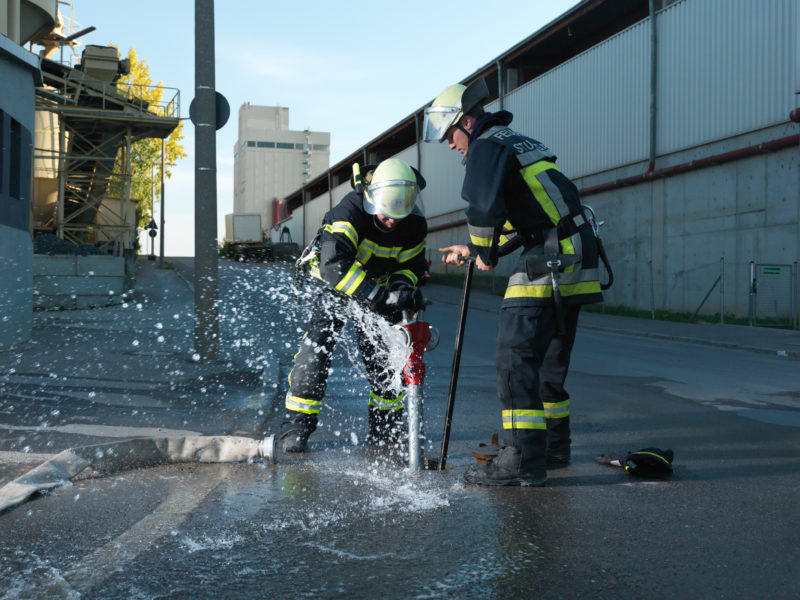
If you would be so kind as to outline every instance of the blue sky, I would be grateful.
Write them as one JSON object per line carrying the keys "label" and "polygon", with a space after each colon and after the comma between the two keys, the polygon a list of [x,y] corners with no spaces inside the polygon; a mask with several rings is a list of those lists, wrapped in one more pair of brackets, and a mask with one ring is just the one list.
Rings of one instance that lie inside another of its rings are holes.
{"label": "blue sky", "polygon": [[[365,3],[309,1],[286,2],[237,0],[215,2],[216,87],[231,103],[231,119],[217,134],[218,184],[217,195],[219,236],[224,236],[224,216],[233,208],[233,147],[237,137],[237,111],[243,103],[286,106],[290,108],[290,128],[331,132],[331,164],[334,164],[435,97],[441,89],[468,76],[578,3],[574,0],[504,0],[502,12],[490,3],[465,0],[451,3],[416,0]],[[82,27],[94,26],[98,29],[82,38],[84,44],[117,44],[125,53],[130,46],[148,63],[153,80],[181,91],[181,114],[187,118],[194,87],[194,2],[190,0],[141,0],[132,4],[110,0],[73,0],[74,18]],[[166,184],[165,253],[168,257],[194,255],[194,132],[190,121],[185,122],[183,143],[187,153]],[[71,9],[62,5],[62,13]]]}

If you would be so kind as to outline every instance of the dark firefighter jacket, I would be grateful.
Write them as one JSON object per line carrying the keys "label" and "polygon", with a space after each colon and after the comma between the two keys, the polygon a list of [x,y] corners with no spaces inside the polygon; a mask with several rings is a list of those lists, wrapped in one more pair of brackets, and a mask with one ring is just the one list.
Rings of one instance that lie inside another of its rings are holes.
{"label": "dark firefighter jacket", "polygon": [[370,298],[376,285],[392,287],[401,284],[417,286],[426,271],[425,246],[427,223],[423,215],[416,209],[408,216],[388,231],[380,228],[376,218],[363,209],[362,195],[350,191],[342,201],[325,215],[320,237],[318,258],[311,262],[310,273],[328,284],[341,293],[356,298]]}
{"label": "dark firefighter jacket", "polygon": [[466,210],[472,253],[480,256],[484,263],[495,266],[498,258],[522,247],[520,258],[510,278],[504,299],[504,306],[535,306],[551,300],[553,294],[550,273],[526,271],[526,258],[533,264],[537,255],[541,258],[547,240],[561,255],[573,257],[577,262],[562,269],[558,276],[561,299],[566,304],[582,304],[602,301],[599,279],[597,246],[593,231],[584,218],[577,188],[556,166],[554,154],[543,144],[508,127],[514,115],[505,111],[486,114],[479,118],[470,139],[462,197],[470,204]]}

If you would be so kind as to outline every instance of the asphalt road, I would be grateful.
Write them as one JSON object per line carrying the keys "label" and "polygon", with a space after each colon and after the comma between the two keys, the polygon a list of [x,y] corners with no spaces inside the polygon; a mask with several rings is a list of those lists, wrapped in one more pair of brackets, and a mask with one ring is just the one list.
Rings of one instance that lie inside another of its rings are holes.
{"label": "asphalt road", "polygon": [[[497,316],[493,311],[471,310],[466,331],[447,472],[412,473],[395,456],[372,452],[365,446],[367,382],[347,330],[337,350],[321,422],[307,455],[266,463],[169,465],[106,475],[91,473],[0,515],[0,598],[340,598],[796,598],[800,569],[799,545],[800,387],[796,361],[766,354],[581,328],[568,381],[573,419],[573,465],[551,473],[544,489],[486,489],[464,486],[460,479],[475,447],[499,430],[499,409],[494,390],[493,355]],[[0,412],[1,448],[7,455],[6,479],[68,445],[96,441],[99,429],[69,429],[69,424],[168,428],[172,431],[241,433],[252,424],[251,435],[273,432],[280,418],[279,401],[301,331],[300,312],[284,299],[286,273],[264,265],[221,264],[223,343],[235,347],[236,366],[263,366],[266,377],[228,382],[223,402],[205,402],[207,382],[152,394],[84,395],[7,384]],[[425,418],[429,455],[438,454],[457,314],[454,304],[437,303],[424,315],[442,331],[440,347],[426,355]],[[675,450],[675,473],[668,481],[640,480],[594,461],[598,454],[638,449],[647,445]],[[21,410],[24,391],[30,404],[46,403],[47,411]],[[59,410],[59,426],[38,418]],[[191,342],[176,333],[175,351]],[[238,401],[260,397],[259,407]],[[179,272],[192,266],[174,261]]]}

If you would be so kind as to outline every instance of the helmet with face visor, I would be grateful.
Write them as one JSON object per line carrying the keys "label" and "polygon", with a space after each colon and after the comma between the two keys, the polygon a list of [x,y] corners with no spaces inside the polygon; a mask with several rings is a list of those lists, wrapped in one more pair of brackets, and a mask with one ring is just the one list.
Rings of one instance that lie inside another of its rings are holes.
{"label": "helmet with face visor", "polygon": [[363,206],[367,213],[375,215],[379,214],[392,219],[403,219],[411,213],[419,197],[419,193],[425,184],[420,174],[401,159],[387,159],[380,163],[374,171],[368,186],[364,189]]}
{"label": "helmet with face visor", "polygon": [[479,78],[467,86],[456,84],[449,86],[438,95],[430,106],[425,109],[423,129],[423,140],[427,142],[436,141],[443,142],[446,138],[447,132],[450,127],[456,126],[464,114],[483,113],[482,104],[489,96],[488,86],[483,78]]}

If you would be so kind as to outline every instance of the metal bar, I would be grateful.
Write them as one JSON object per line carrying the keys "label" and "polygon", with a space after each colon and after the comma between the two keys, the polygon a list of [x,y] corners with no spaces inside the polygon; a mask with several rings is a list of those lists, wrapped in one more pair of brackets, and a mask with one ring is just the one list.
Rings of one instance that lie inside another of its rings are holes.
{"label": "metal bar", "polygon": [[160,257],[159,266],[163,269],[164,263],[164,234],[165,214],[164,210],[165,200],[165,139],[161,138],[161,175],[160,179],[161,189],[161,203],[160,226]]}
{"label": "metal bar", "polygon": [[720,260],[720,323],[724,325],[724,257],[721,257]]}
{"label": "metal bar", "polygon": [[422,402],[421,385],[417,384],[407,385],[406,402],[406,406],[408,410],[409,461],[409,467],[412,471],[422,469],[421,454],[421,446]]}
{"label": "metal bar", "polygon": [[707,300],[716,286],[721,280],[721,275],[716,279],[707,293],[695,311],[693,315],[688,322],[693,323],[699,311]]}
{"label": "metal bar", "polygon": [[649,0],[650,26],[651,35],[650,46],[650,137],[649,160],[648,171],[651,172],[655,169],[657,122],[656,118],[657,104],[657,32],[655,2],[654,0]]}
{"label": "metal bar", "polygon": [[64,239],[64,208],[66,181],[66,161],[65,157],[66,153],[66,127],[63,117],[59,117],[59,170],[57,218],[57,238]]}
{"label": "metal bar", "polygon": [[[124,173],[122,177],[122,192],[121,205],[125,206],[124,213],[126,217],[126,223],[130,207],[131,169],[131,140],[130,135],[126,135],[124,153]],[[136,224],[135,220],[130,226],[129,248],[133,250],[136,233]],[[120,255],[123,255],[123,248],[120,248]],[[130,134],[130,129],[127,133]]]}
{"label": "metal bar", "polygon": [[794,331],[797,327],[798,293],[797,291],[798,279],[798,263],[796,260],[792,266],[791,298],[791,308],[792,316],[791,327]]}
{"label": "metal bar", "polygon": [[474,268],[474,260],[470,259],[465,276],[458,326],[456,333],[455,346],[446,408],[444,426],[438,466],[440,471],[445,469],[454,405],[463,339],[463,335],[468,307],[471,284]]}
{"label": "metal bar", "polygon": [[756,291],[755,272],[755,265],[753,261],[750,262],[749,303],[748,319],[750,328],[754,326],[755,298]]}

